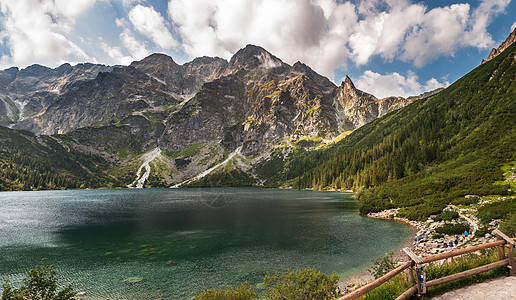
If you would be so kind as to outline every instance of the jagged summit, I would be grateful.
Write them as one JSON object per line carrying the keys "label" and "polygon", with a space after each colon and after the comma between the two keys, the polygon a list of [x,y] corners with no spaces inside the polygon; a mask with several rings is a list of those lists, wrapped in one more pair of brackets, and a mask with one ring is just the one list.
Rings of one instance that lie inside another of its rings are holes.
{"label": "jagged summit", "polygon": [[356,89],[352,81],[348,75],[346,75],[345,79],[342,83],[341,85],[345,90]]}
{"label": "jagged summit", "polygon": [[130,64],[130,66],[136,67],[144,65],[154,65],[158,64],[170,66],[169,65],[179,66],[178,65],[173,59],[173,58],[165,54],[159,53],[155,53],[150,55],[139,61],[135,61]]}
{"label": "jagged summit", "polygon": [[247,46],[241,49],[234,54],[229,63],[231,70],[244,69],[246,70],[258,68],[271,69],[279,67],[284,66],[284,63],[279,59],[263,48],[258,46],[248,44]]}
{"label": "jagged summit", "polygon": [[492,59],[500,54],[511,45],[515,42],[516,42],[516,27],[513,31],[507,38],[497,49],[493,48],[486,59],[482,60],[482,64]]}

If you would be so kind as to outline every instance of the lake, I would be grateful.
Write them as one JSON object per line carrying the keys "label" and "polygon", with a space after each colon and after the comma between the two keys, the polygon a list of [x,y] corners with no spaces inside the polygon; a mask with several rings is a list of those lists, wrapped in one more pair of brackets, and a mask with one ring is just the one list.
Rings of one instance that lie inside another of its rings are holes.
{"label": "lake", "polygon": [[[193,189],[146,189],[10,192],[0,192],[0,279],[8,278],[17,284],[26,272],[46,257],[49,264],[55,264],[60,282],[71,283],[75,289],[86,293],[85,299],[189,299],[206,289],[239,284],[246,281],[260,289],[263,276],[269,272],[300,268],[314,267],[327,273],[336,272],[345,277],[362,272],[371,265],[372,260],[398,250],[414,231],[409,226],[391,221],[359,217],[357,204],[350,193],[247,188],[197,188]],[[134,278],[138,283],[129,283],[127,278]]]}

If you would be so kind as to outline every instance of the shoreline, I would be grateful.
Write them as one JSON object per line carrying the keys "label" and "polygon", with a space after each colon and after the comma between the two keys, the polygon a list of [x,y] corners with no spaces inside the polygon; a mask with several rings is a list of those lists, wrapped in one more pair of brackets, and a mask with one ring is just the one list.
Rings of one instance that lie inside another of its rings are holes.
{"label": "shoreline", "polygon": [[[390,218],[384,218],[376,216],[368,215],[359,215],[367,218],[372,218],[385,220],[394,221],[411,227],[412,232],[401,244],[399,248],[392,253],[392,257],[395,264],[406,261],[408,258],[401,249],[408,247],[412,249],[413,243],[416,237],[418,230],[416,226],[407,221],[398,219]],[[362,285],[366,284],[374,280],[374,276],[370,274],[368,270],[373,265],[369,265],[366,269],[356,274],[352,275],[348,277],[344,277],[339,280],[338,285],[343,290],[352,290],[357,288]]]}

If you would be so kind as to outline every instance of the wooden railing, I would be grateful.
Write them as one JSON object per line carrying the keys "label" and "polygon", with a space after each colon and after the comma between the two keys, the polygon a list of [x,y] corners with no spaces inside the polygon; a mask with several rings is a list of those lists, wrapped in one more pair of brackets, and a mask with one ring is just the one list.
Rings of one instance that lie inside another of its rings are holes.
{"label": "wooden railing", "polygon": [[[426,293],[426,288],[485,272],[500,267],[507,266],[510,270],[510,276],[516,275],[516,271],[514,251],[516,240],[510,238],[499,230],[492,231],[497,236],[498,241],[439,254],[421,258],[416,255],[408,247],[402,250],[409,256],[410,260],[398,266],[398,267],[372,282],[359,288],[352,292],[345,295],[337,300],[354,300],[368,293],[402,272],[406,270],[409,282],[415,284],[398,297],[397,300],[408,299],[415,294],[420,296]],[[499,261],[469,270],[433,280],[427,282],[423,271],[422,270],[424,264],[457,256],[492,247],[498,247],[498,251]],[[507,258],[505,256],[505,247],[508,247]],[[414,270],[416,274],[414,277]]]}

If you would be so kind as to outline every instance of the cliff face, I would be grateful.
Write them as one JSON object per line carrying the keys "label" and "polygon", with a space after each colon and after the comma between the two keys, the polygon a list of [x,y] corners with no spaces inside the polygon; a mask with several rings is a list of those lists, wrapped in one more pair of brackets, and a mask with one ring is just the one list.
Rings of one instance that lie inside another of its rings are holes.
{"label": "cliff face", "polygon": [[356,89],[350,78],[347,75],[344,82],[336,89],[334,101],[338,120],[341,128],[351,130],[358,128],[366,124],[375,119],[380,117],[393,110],[406,106],[410,101],[400,97],[390,97],[378,100],[375,96]]}
{"label": "cliff face", "polygon": [[[74,66],[68,64],[64,64],[58,68],[52,69],[38,65],[34,65],[21,70],[17,68],[12,68],[0,71],[0,125],[7,126],[14,126],[26,119],[30,119],[35,116],[44,112],[46,108],[57,100],[62,95],[73,91],[79,88],[82,84],[94,79],[100,72],[110,72],[114,67],[87,63]],[[28,120],[26,127],[20,124],[19,128],[30,129],[34,129],[35,132],[40,133],[42,132]]]}
{"label": "cliff face", "polygon": [[482,64],[492,59],[501,53],[516,41],[516,28],[499,47],[495,49],[495,48],[492,49],[488,56],[485,60],[482,60]]}

